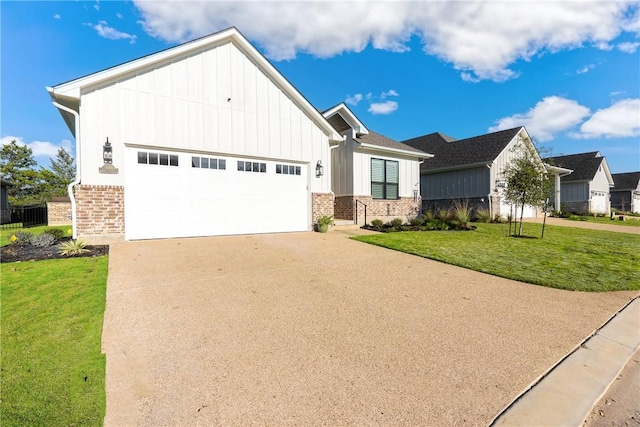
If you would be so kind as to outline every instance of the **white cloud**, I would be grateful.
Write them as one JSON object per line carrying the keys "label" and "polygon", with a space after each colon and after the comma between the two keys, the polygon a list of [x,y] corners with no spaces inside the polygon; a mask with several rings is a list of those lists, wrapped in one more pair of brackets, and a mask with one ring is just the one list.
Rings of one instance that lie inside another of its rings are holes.
{"label": "white cloud", "polygon": [[159,1],[133,0],[143,17],[142,24],[148,34],[167,41],[182,42],[235,25],[249,38],[265,49],[267,56],[275,60],[292,59],[301,51],[319,57],[328,57],[345,52],[359,52],[369,45],[375,48],[399,52],[408,51],[407,42],[413,35],[421,38],[425,52],[452,64],[466,81],[492,80],[503,81],[519,76],[510,67],[519,60],[529,61],[537,55],[588,46],[610,50],[616,38],[624,31],[640,33],[640,26],[636,23],[640,6],[636,0],[596,1],[587,3],[559,1],[549,2],[514,1],[508,3],[489,1],[435,1],[413,2],[403,1],[383,2],[366,0],[345,2],[325,1],[267,1],[263,2],[239,1],[190,2],[187,8],[181,0]]}
{"label": "white cloud", "polygon": [[636,51],[640,45],[640,42],[625,42],[617,44],[617,47],[620,51],[631,54],[636,52]]}
{"label": "white cloud", "polygon": [[60,144],[56,144],[46,141],[34,141],[26,143],[25,142],[22,137],[8,135],[0,138],[0,145],[3,146],[11,143],[14,139],[19,146],[26,146],[32,150],[34,157],[42,157],[55,158],[60,147],[62,147],[71,154],[74,155],[71,150],[72,144],[70,140],[62,140]]}
{"label": "white cloud", "polygon": [[377,103],[371,103],[367,111],[375,115],[387,115],[392,113],[398,109],[398,103],[394,101],[388,101]]}
{"label": "white cloud", "polygon": [[595,68],[595,66],[594,64],[590,64],[576,71],[577,74],[584,74]]}
{"label": "white cloud", "polygon": [[96,0],[95,4],[93,6],[96,11],[99,11],[100,9],[100,5],[99,0]]}
{"label": "white cloud", "polygon": [[573,100],[555,96],[551,96],[543,99],[527,112],[503,118],[497,121],[497,125],[489,129],[490,132],[513,128],[520,126],[525,126],[530,135],[538,141],[543,142],[553,139],[556,134],[570,129],[581,123],[583,119],[589,115],[590,110]]}
{"label": "white cloud", "polygon": [[398,92],[392,89],[388,90],[390,91],[382,92],[380,96],[381,99],[385,99],[390,96],[394,96],[395,97],[399,96]]}
{"label": "white cloud", "polygon": [[346,103],[355,106],[357,106],[359,102],[363,99],[363,95],[359,93],[356,94],[352,96],[347,96],[347,98],[345,100]]}
{"label": "white cloud", "polygon": [[123,19],[123,15],[120,13],[116,13],[116,17],[120,19]]}
{"label": "white cloud", "polygon": [[607,138],[622,137],[635,137],[640,135],[640,98],[634,99],[626,99],[617,102],[610,107],[596,111],[580,128],[581,133],[572,135],[577,138],[594,138],[603,137]]}
{"label": "white cloud", "polygon": [[59,20],[61,19],[61,15],[59,14],[55,14],[53,17],[54,19]]}
{"label": "white cloud", "polygon": [[127,39],[132,43],[135,43],[137,36],[122,32],[112,27],[110,27],[106,21],[99,21],[98,24],[85,23],[85,25],[90,27],[94,29],[98,34],[101,37],[112,40]]}

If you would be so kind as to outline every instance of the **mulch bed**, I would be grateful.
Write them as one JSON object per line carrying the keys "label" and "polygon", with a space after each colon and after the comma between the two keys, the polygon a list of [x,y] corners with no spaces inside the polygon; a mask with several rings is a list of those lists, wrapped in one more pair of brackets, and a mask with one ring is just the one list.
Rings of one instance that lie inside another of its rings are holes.
{"label": "mulch bed", "polygon": [[[11,244],[0,248],[0,263],[27,261],[33,261],[49,259],[73,258],[59,254],[59,249],[57,244],[47,247],[38,247],[31,245],[21,245]],[[86,247],[88,252],[72,257],[94,257],[107,255],[109,251],[109,245],[99,245],[91,246]]]}

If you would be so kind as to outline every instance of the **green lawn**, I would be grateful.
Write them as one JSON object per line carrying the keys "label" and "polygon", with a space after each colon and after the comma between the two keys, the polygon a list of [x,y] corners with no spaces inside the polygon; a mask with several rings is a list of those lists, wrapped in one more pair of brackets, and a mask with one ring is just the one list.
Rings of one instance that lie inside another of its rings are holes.
{"label": "green lawn", "polygon": [[10,239],[12,235],[19,231],[28,232],[32,234],[37,235],[41,234],[45,229],[50,228],[58,228],[63,230],[67,236],[72,236],[72,225],[63,225],[61,226],[40,226],[28,228],[13,229],[5,230],[0,230],[0,247],[7,245],[11,243]]}
{"label": "green lawn", "polygon": [[[627,220],[623,221],[618,220],[616,215],[616,220],[612,220],[608,217],[581,216],[578,218],[584,218],[586,222],[589,222],[603,224],[616,225],[634,227],[640,227],[640,218],[636,219],[628,218]],[[573,221],[575,220],[567,219],[569,221]],[[579,221],[578,219],[574,221]]]}
{"label": "green lawn", "polygon": [[508,224],[476,224],[478,228],[474,231],[454,232],[450,231],[410,232],[389,233],[352,237],[357,240],[479,271],[520,281],[551,287],[571,290],[588,291],[640,290],[640,239],[637,235],[566,227],[546,226],[544,239],[539,239],[541,224],[524,223],[524,234],[535,238],[520,238],[508,237]]}
{"label": "green lawn", "polygon": [[2,264],[0,288],[2,300],[1,333],[1,375],[2,397],[0,404],[0,419],[3,426],[102,426],[105,413],[105,357],[101,352],[101,334],[104,315],[108,256],[95,258],[75,258]]}

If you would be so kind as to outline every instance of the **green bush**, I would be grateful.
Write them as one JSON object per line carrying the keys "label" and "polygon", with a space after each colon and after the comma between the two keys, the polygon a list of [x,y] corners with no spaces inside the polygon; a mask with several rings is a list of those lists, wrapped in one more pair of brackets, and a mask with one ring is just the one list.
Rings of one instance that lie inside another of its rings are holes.
{"label": "green bush", "polygon": [[383,226],[383,221],[379,219],[375,219],[371,221],[371,225],[376,228],[379,228]]}
{"label": "green bush", "polygon": [[403,224],[404,222],[402,219],[398,218],[394,218],[390,223],[392,227],[396,228],[400,228]]}
{"label": "green bush", "polygon": [[435,215],[436,219],[440,220],[441,221],[447,221],[451,219],[452,215],[451,210],[447,209],[439,209],[436,213]]}
{"label": "green bush", "polygon": [[22,231],[17,231],[13,236],[12,235],[10,239],[14,244],[23,245],[27,245],[31,244],[31,242],[34,236],[33,234],[28,232]]}
{"label": "green bush", "polygon": [[60,240],[65,237],[65,233],[62,229],[56,228],[50,227],[52,228],[46,228],[43,233],[46,234],[53,236],[56,241]]}
{"label": "green bush", "polygon": [[37,236],[35,236],[31,239],[31,243],[33,246],[40,247],[46,247],[51,246],[56,242],[56,238],[52,235],[47,233],[44,233]]}
{"label": "green bush", "polygon": [[409,223],[410,223],[411,226],[419,226],[423,225],[423,219],[416,217],[417,218],[412,218]]}
{"label": "green bush", "polygon": [[434,212],[430,211],[426,211],[422,213],[423,222],[428,222],[432,221],[435,219],[435,215]]}
{"label": "green bush", "polygon": [[73,256],[88,252],[87,245],[83,241],[79,240],[70,240],[62,242],[58,246],[59,250],[59,254],[65,256]]}
{"label": "green bush", "polygon": [[475,213],[475,218],[477,222],[486,223],[492,222],[491,221],[491,215],[488,209],[480,208],[482,209],[477,209]]}

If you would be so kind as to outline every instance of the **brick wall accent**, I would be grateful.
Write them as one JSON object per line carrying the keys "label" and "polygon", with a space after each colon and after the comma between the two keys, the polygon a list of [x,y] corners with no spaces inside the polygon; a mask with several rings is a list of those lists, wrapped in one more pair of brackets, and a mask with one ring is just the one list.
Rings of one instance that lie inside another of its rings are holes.
{"label": "brick wall accent", "polygon": [[333,216],[334,214],[334,195],[331,193],[312,193],[312,223],[315,225],[318,218],[324,215]]}
{"label": "brick wall accent", "polygon": [[81,185],[75,187],[76,209],[76,222],[77,234],[79,237],[106,234],[123,234],[125,229],[124,216],[124,187],[120,186]]}
{"label": "brick wall accent", "polygon": [[72,223],[72,213],[71,204],[68,200],[66,201],[53,201],[47,202],[47,207],[48,225],[52,226],[55,225],[66,225]]}
{"label": "brick wall accent", "polygon": [[[395,200],[386,200],[374,199],[370,196],[337,196],[335,204],[336,219],[355,220],[355,199],[367,205],[367,222],[375,218],[379,218],[385,220],[390,220],[394,218],[401,218],[405,220],[416,217],[420,212],[421,199],[418,199],[417,204],[412,197],[406,197]],[[359,219],[364,217],[364,206],[360,203],[357,204],[357,214]]]}

